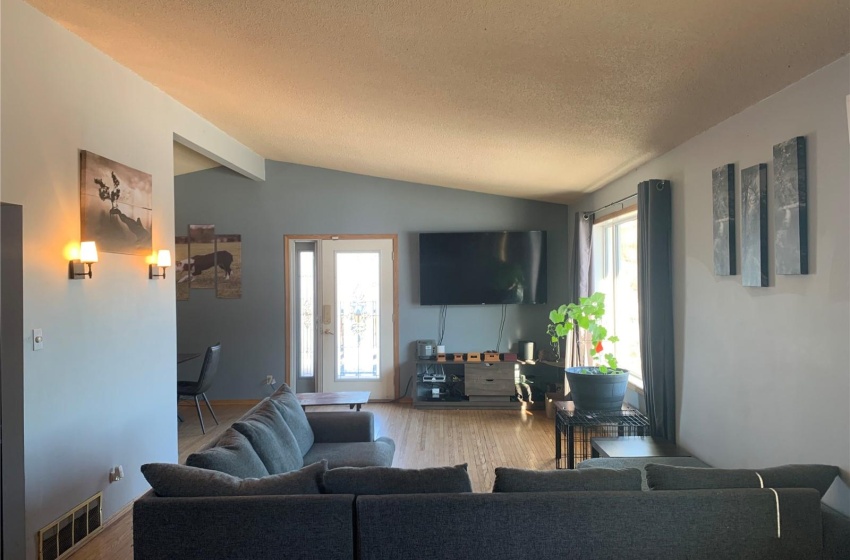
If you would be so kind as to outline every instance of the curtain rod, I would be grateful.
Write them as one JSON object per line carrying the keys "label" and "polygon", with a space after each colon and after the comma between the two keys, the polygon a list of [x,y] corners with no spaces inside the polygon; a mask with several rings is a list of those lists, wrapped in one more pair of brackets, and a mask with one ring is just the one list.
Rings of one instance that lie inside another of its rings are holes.
{"label": "curtain rod", "polygon": [[583,218],[587,220],[590,215],[594,215],[599,212],[606,209],[616,205],[621,204],[628,200],[629,200],[638,196],[636,193],[616,201],[599,208],[591,211],[583,212]]}

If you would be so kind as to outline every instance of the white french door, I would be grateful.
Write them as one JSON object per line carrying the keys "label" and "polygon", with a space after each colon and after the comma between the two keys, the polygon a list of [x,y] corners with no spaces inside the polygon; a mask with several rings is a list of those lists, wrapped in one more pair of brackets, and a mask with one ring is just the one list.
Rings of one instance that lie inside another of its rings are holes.
{"label": "white french door", "polygon": [[395,371],[393,247],[393,239],[327,239],[318,241],[318,299],[319,303],[317,343],[318,375],[316,379],[317,391],[324,392],[371,390],[371,399],[392,399],[395,395]]}

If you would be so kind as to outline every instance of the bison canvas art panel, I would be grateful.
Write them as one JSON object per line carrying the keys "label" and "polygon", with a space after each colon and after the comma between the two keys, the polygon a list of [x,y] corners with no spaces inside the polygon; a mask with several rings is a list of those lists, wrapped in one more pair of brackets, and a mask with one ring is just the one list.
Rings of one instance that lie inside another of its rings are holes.
{"label": "bison canvas art panel", "polygon": [[190,282],[190,289],[215,289],[215,225],[189,225],[189,258],[176,264],[177,272],[181,277],[180,282]]}
{"label": "bison canvas art panel", "polygon": [[229,299],[236,299],[241,298],[242,277],[241,256],[241,234],[217,234],[216,239],[216,265],[215,269],[216,279],[216,294],[218,298]]}
{"label": "bison canvas art panel", "polygon": [[146,256],[152,253],[152,180],[151,175],[90,152],[81,150],[80,192],[81,196],[81,240],[96,241],[98,251]]}
{"label": "bison canvas art panel", "polygon": [[176,283],[176,299],[179,301],[185,301],[189,299],[189,281],[181,281],[184,277],[188,279],[188,272],[182,271],[182,263],[188,262],[189,256],[189,240],[188,236],[177,236],[175,239],[175,255],[174,259],[176,264],[176,274],[173,275]]}

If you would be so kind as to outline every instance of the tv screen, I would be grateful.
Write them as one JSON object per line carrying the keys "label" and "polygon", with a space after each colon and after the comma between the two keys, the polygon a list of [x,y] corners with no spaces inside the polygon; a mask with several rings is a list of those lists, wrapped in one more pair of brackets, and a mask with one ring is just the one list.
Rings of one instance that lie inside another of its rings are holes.
{"label": "tv screen", "polygon": [[420,272],[420,305],[530,304],[546,303],[547,297],[546,231],[528,231],[524,232],[472,232],[450,233],[421,233],[419,237]]}

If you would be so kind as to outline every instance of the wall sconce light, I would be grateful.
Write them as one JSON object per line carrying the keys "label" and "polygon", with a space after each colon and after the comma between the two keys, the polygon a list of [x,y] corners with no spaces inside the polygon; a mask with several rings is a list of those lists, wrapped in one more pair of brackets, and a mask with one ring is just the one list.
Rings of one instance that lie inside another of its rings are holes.
{"label": "wall sconce light", "polygon": [[[149,279],[157,278],[161,278],[165,279],[166,275],[165,269],[172,264],[170,250],[159,250],[157,254],[157,260],[156,264],[149,264]],[[155,266],[160,268],[161,274],[154,274],[154,268]]]}
{"label": "wall sconce light", "polygon": [[80,243],[79,252],[79,259],[69,261],[69,279],[82,279],[86,277],[92,278],[92,273],[91,264],[98,262],[98,256],[95,241],[85,241]]}

